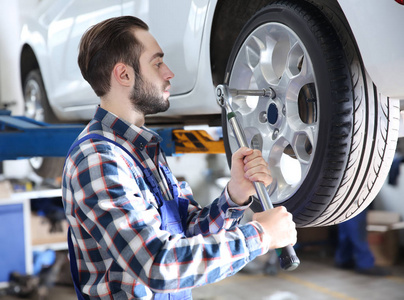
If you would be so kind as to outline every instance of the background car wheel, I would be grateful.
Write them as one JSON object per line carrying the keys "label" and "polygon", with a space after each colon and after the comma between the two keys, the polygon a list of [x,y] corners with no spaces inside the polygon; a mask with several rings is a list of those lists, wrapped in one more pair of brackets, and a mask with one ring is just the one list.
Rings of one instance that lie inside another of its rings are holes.
{"label": "background car wheel", "polygon": [[[29,72],[24,82],[23,89],[25,104],[25,116],[41,122],[53,123],[57,122],[57,119],[53,113],[48,101],[41,74],[39,70],[36,69]],[[39,176],[46,178],[53,178],[61,176],[65,157],[34,157],[29,160],[32,168]]]}
{"label": "background car wheel", "polygon": [[[389,170],[395,150],[398,132],[399,102],[384,97],[378,93],[365,71],[355,46],[344,26],[335,26],[338,22],[331,24],[320,10],[304,2],[281,1],[269,5],[255,14],[244,27],[235,43],[227,65],[225,81],[230,88],[245,89],[259,89],[272,88],[277,96],[273,99],[262,97],[233,97],[233,107],[252,147],[260,149],[270,166],[274,181],[270,188],[271,198],[275,206],[284,205],[293,215],[298,227],[331,225],[349,219],[367,207],[379,191]],[[237,147],[231,131],[227,126],[226,118],[222,117],[226,149],[229,157]]]}

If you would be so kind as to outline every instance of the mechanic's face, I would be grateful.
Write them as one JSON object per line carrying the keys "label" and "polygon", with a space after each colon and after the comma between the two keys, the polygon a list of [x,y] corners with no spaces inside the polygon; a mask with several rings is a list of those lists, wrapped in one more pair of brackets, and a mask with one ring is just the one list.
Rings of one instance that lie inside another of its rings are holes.
{"label": "mechanic's face", "polygon": [[166,111],[170,105],[168,100],[169,96],[170,83],[169,80],[175,76],[163,61],[164,54],[154,37],[147,31],[143,30],[137,30],[135,34],[138,39],[144,44],[144,51],[139,58],[140,68],[140,76],[138,75],[135,79],[133,90],[130,96],[132,103],[138,111],[142,112],[144,115],[153,114]]}

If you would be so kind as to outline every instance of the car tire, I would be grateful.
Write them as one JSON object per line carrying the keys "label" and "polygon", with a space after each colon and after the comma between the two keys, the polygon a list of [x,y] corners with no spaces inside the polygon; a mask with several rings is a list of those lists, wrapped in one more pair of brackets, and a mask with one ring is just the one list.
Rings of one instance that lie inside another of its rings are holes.
{"label": "car tire", "polygon": [[[24,81],[23,88],[23,92],[25,104],[25,116],[40,122],[57,123],[57,119],[52,110],[49,104],[46,92],[40,71],[37,68],[28,73]],[[36,174],[44,178],[55,178],[61,176],[65,158],[57,157],[34,157],[29,160],[31,167]]]}
{"label": "car tire", "polygon": [[[335,20],[331,23],[322,10],[302,1],[279,1],[262,8],[245,24],[234,45],[226,69],[225,82],[230,89],[259,90],[270,88],[276,93],[276,98],[233,96],[232,106],[244,130],[250,146],[261,150],[269,165],[274,182],[268,189],[274,206],[283,205],[291,212],[298,227],[306,227],[332,225],[350,219],[368,206],[380,190],[388,173],[394,155],[398,134],[399,106],[398,100],[389,99],[379,93],[366,72],[351,35],[341,21]],[[229,162],[231,154],[237,149],[237,144],[225,117],[222,117],[225,146]]]}

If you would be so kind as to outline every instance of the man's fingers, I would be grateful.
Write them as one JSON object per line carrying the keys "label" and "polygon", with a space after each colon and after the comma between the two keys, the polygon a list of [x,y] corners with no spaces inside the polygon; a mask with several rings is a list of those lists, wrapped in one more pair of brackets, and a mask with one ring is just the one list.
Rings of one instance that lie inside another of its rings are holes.
{"label": "man's fingers", "polygon": [[245,163],[245,157],[249,156],[249,155],[253,154],[254,151],[251,149],[246,147],[242,147],[237,150],[237,151],[233,153],[233,159],[240,160],[244,160]]}
{"label": "man's fingers", "polygon": [[262,173],[265,174],[270,175],[270,170],[269,170],[267,165],[265,164],[257,164],[259,165],[254,165],[247,167],[244,168],[245,174],[249,177],[254,176],[252,175]]}
{"label": "man's fingers", "polygon": [[254,149],[256,150],[254,150],[244,157],[244,163],[246,163],[246,164],[258,158],[262,158],[262,154],[260,150]]}
{"label": "man's fingers", "polygon": [[260,182],[267,186],[271,184],[273,180],[271,176],[266,173],[256,173],[250,176],[246,175],[245,178],[246,178],[252,182]]}
{"label": "man's fingers", "polygon": [[244,177],[249,180],[253,182],[261,182],[268,186],[272,182],[272,178],[268,167],[268,163],[264,160],[260,151],[259,150],[255,150],[248,155],[244,157],[244,173],[245,171]]}

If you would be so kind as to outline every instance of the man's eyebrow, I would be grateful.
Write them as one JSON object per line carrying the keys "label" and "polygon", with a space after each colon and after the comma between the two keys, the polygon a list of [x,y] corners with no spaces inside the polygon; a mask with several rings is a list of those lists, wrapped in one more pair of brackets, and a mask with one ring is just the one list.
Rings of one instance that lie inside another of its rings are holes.
{"label": "man's eyebrow", "polygon": [[153,61],[154,59],[159,57],[162,58],[164,57],[164,53],[160,52],[158,52],[154,54],[151,58],[149,62]]}

